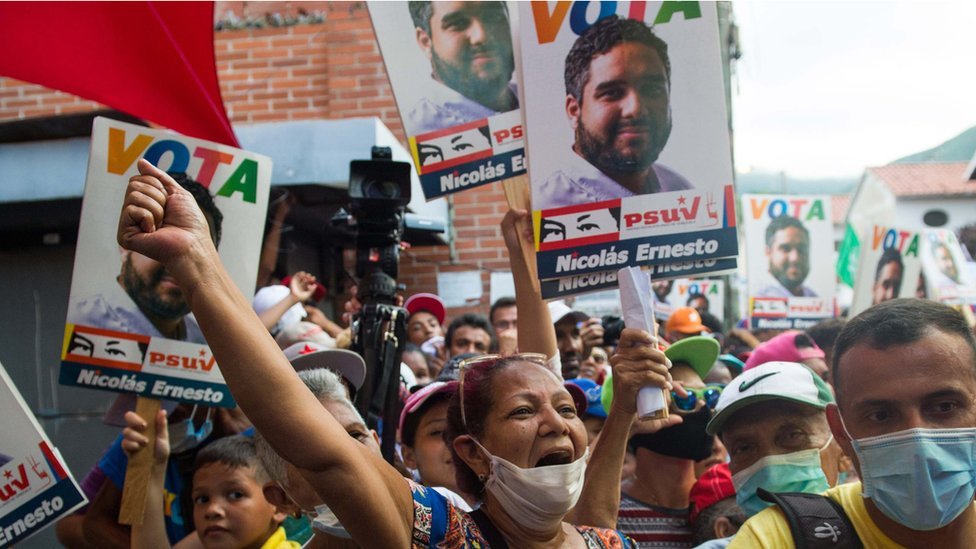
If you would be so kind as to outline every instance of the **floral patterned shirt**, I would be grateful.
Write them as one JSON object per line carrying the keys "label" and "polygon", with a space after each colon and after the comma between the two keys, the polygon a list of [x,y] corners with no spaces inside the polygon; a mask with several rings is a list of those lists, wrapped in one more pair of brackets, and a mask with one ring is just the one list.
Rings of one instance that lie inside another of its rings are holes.
{"label": "floral patterned shirt", "polygon": [[[475,522],[469,514],[456,508],[440,494],[425,486],[407,480],[411,487],[414,501],[414,518],[412,549],[436,548],[451,549],[478,549],[491,548]],[[583,538],[588,549],[628,549],[637,547],[633,541],[617,531],[583,526],[575,527]]]}

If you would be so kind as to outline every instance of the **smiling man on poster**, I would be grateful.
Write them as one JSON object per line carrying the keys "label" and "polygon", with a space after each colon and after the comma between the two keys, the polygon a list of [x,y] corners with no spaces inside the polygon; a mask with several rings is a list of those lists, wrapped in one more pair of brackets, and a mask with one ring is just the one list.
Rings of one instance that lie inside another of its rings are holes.
{"label": "smiling man on poster", "polygon": [[425,96],[403,117],[408,135],[416,135],[455,126],[517,109],[519,105],[517,91],[513,79],[514,61],[508,10],[505,2],[429,1],[410,1],[408,7],[414,25],[417,43],[431,64],[430,81],[424,86]]}
{"label": "smiling man on poster", "polygon": [[566,113],[575,136],[572,153],[566,155],[566,165],[548,177],[534,193],[533,209],[546,209],[653,193],[691,189],[692,185],[685,177],[656,162],[670,137],[672,126],[670,99],[671,66],[667,46],[644,22],[612,16],[600,20],[579,36],[567,55],[565,65]]}
{"label": "smiling man on poster", "polygon": [[768,259],[768,279],[765,285],[756,295],[762,297],[788,298],[793,297],[816,297],[817,295],[813,290],[803,284],[809,274],[810,266],[809,256],[810,250],[810,238],[808,229],[795,216],[781,215],[772,220],[767,227],[765,235],[766,245],[766,255]]}

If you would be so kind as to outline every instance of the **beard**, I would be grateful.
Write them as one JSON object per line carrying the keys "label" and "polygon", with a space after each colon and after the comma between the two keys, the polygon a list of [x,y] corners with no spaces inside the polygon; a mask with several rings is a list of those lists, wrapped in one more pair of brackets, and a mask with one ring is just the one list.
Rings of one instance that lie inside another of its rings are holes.
{"label": "beard", "polygon": [[[483,104],[493,102],[507,86],[512,76],[514,69],[514,60],[511,53],[505,54],[492,46],[485,48],[466,48],[461,54],[461,59],[455,64],[439,56],[435,50],[431,50],[431,60],[434,73],[437,78],[446,85],[465,96]],[[492,52],[497,55],[500,65],[496,75],[491,77],[477,77],[471,69],[472,58],[477,54],[483,52]]]}
{"label": "beard", "polygon": [[808,273],[808,270],[801,270],[801,273],[795,278],[788,276],[786,271],[791,267],[788,266],[783,269],[772,269],[771,273],[778,282],[784,287],[791,290],[801,287]]}
{"label": "beard", "polygon": [[617,148],[614,141],[623,124],[619,120],[612,125],[606,135],[600,135],[589,130],[580,118],[575,133],[576,148],[582,157],[606,174],[631,174],[643,171],[656,162],[669,138],[672,126],[670,112],[662,124],[656,123],[652,117],[643,117],[627,121],[627,126],[641,126],[649,128],[649,140],[644,146],[632,151],[622,151]]}
{"label": "beard", "polygon": [[154,269],[148,280],[143,279],[135,268],[130,257],[123,264],[121,277],[124,289],[142,311],[163,319],[175,319],[189,314],[190,308],[181,292],[163,292],[160,287],[163,278],[167,274],[164,268]]}

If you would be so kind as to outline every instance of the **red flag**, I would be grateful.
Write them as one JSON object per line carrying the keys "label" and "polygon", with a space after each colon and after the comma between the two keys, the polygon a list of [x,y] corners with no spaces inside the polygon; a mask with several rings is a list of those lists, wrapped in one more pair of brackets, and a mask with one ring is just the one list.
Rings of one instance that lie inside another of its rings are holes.
{"label": "red flag", "polygon": [[0,70],[0,74],[78,95],[191,136],[234,146],[238,145],[223,104],[216,74],[212,2],[0,2]]}

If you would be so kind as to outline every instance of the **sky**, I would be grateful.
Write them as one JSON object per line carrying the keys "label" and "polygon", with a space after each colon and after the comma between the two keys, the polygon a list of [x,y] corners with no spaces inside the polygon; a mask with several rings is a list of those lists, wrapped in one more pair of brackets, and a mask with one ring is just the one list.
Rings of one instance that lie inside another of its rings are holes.
{"label": "sky", "polygon": [[936,146],[976,124],[976,39],[971,28],[976,18],[976,2],[773,2],[737,1],[732,4],[743,56],[738,62],[732,89],[735,157],[737,172],[760,171],[783,172],[793,178],[858,177],[866,167],[882,165],[898,158]]}

